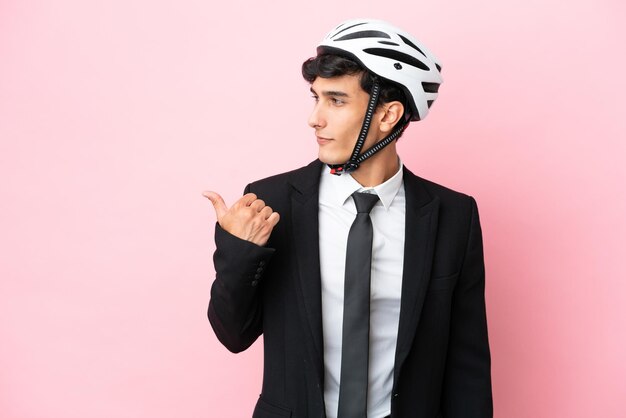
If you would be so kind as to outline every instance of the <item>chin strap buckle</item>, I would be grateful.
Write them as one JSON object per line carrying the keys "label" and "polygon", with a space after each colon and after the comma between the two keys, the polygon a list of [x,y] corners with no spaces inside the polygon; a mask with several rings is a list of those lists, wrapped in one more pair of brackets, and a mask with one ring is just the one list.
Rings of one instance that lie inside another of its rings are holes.
{"label": "chin strap buckle", "polygon": [[336,167],[330,166],[330,173],[334,175],[341,175],[343,172],[343,168],[342,166]]}
{"label": "chin strap buckle", "polygon": [[359,165],[360,164],[355,161],[348,161],[347,163],[343,164],[341,164],[329,165],[330,171],[331,174],[335,175],[339,175],[352,172],[358,169]]}

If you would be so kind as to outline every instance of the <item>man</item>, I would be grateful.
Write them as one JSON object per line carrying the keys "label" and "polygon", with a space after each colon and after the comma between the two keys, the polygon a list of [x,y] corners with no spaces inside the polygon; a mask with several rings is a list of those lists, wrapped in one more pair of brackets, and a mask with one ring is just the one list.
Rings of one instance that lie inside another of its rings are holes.
{"label": "man", "polygon": [[330,417],[335,418],[492,417],[490,362],[484,299],[484,268],[480,224],[474,199],[415,176],[400,162],[395,143],[409,122],[423,119],[437,96],[441,68],[434,56],[410,35],[382,21],[352,20],[333,29],[317,47],[317,56],[303,63],[303,76],[310,82],[315,104],[308,123],[316,132],[320,158],[305,167],[249,184],[243,197],[229,208],[216,192],[204,192],[214,205],[217,214],[215,263],[216,277],[212,287],[208,315],[217,337],[230,350],[239,353],[264,334],[264,383],[253,417]]}

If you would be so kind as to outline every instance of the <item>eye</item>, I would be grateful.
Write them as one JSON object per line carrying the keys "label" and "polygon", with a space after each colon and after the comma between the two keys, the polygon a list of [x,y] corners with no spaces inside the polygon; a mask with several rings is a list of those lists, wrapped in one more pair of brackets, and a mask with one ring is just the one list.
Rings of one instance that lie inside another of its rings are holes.
{"label": "eye", "polygon": [[343,105],[345,103],[344,100],[343,100],[339,98],[333,97],[329,100],[335,105]]}
{"label": "eye", "polygon": [[319,101],[319,97],[316,95],[312,94],[311,97],[317,102]]}

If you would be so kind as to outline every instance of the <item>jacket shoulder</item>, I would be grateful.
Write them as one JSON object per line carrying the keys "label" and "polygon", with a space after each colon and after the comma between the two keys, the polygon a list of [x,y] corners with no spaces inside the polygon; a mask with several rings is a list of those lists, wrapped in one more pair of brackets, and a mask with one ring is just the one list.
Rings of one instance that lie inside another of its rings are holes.
{"label": "jacket shoulder", "polygon": [[412,187],[418,196],[418,200],[425,203],[434,199],[438,199],[441,214],[447,217],[462,218],[470,217],[476,207],[475,199],[471,196],[465,193],[455,190],[432,181],[418,176],[407,170],[405,173],[405,187]]}
{"label": "jacket shoulder", "polygon": [[405,180],[412,181],[419,183],[432,197],[437,196],[441,199],[450,200],[464,200],[471,199],[471,196],[463,192],[459,191],[453,189],[424,178],[416,175],[406,168],[405,175]]}
{"label": "jacket shoulder", "polygon": [[247,186],[246,190],[256,193],[268,194],[273,194],[279,190],[284,190],[285,185],[290,184],[297,186],[309,187],[319,183],[319,176],[321,172],[322,163],[318,160],[316,160],[307,165],[293,170],[277,174],[261,179],[252,182]]}

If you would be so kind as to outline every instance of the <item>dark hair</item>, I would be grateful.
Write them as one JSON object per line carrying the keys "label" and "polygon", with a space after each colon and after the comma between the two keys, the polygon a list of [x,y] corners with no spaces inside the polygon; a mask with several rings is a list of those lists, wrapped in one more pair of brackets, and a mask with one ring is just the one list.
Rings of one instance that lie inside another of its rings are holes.
{"label": "dark hair", "polygon": [[[353,60],[342,56],[329,54],[323,54],[308,59],[302,63],[302,74],[304,79],[310,83],[313,83],[317,77],[328,78],[337,77],[345,75],[356,75],[361,74],[360,83],[361,88],[370,95],[371,93],[375,75]],[[405,93],[398,85],[381,77],[377,77],[380,85],[379,101],[379,105],[393,101],[399,101],[404,106],[404,117],[406,118],[411,112]]]}

